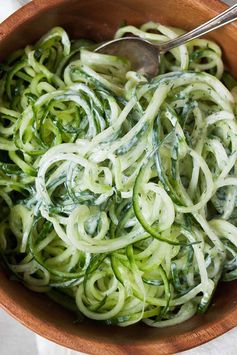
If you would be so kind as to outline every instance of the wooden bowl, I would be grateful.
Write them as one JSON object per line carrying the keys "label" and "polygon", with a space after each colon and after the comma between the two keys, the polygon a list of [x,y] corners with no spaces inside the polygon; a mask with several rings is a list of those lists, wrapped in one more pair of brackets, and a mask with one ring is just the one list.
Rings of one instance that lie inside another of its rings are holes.
{"label": "wooden bowl", "polygon": [[[173,353],[194,347],[210,340],[220,335],[237,325],[237,282],[221,284],[208,311],[205,315],[198,315],[180,325],[163,329],[150,328],[142,324],[137,325],[127,328],[109,327],[88,320],[81,324],[74,322],[76,316],[49,300],[46,296],[31,292],[18,283],[9,281],[4,271],[0,269],[0,303],[5,310],[30,329],[51,340],[67,347],[87,353],[104,355],[111,354],[164,354]],[[192,28],[212,17],[227,8],[217,0],[118,0],[36,0],[18,11],[0,25],[0,55],[1,59],[14,50],[35,41],[48,30],[56,25],[61,25],[75,38],[83,37],[100,41],[111,38],[120,24],[124,20],[131,24],[138,25],[151,20],[187,29]],[[226,64],[237,77],[237,64],[236,60],[237,46],[237,24],[232,24],[209,35],[223,48]]]}

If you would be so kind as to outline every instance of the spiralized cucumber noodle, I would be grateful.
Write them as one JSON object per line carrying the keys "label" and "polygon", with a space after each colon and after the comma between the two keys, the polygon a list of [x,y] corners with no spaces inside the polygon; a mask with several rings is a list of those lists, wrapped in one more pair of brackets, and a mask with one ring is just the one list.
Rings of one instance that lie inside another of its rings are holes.
{"label": "spiralized cucumber noodle", "polygon": [[[190,318],[197,312],[205,312],[220,280],[229,281],[237,278],[237,165],[236,82],[226,71],[224,75],[220,46],[208,40],[197,39],[162,55],[158,76],[149,80],[141,73],[133,72],[127,59],[93,52],[98,44],[85,40],[70,41],[66,32],[57,26],[35,44],[12,54],[1,66],[0,95],[0,237],[1,259],[12,278],[20,281],[33,291],[46,293],[56,301],[77,313],[78,320],[83,316],[99,321],[126,326],[142,321],[151,326],[162,327],[178,324]],[[129,33],[156,43],[162,43],[181,34],[182,30],[150,22],[138,28],[126,26],[120,28],[114,37],[121,37]]]}

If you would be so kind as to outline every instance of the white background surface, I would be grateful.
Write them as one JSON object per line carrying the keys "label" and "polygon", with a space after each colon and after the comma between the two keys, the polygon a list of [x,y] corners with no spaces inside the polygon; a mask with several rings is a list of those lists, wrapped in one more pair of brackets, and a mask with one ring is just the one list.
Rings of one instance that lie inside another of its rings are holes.
{"label": "white background surface", "polygon": [[[24,327],[9,316],[4,311],[0,310],[0,355],[71,355],[80,354],[58,346],[38,336],[36,337],[34,333]],[[208,343],[194,349],[180,353],[179,355],[237,355],[237,328],[236,328]],[[0,22],[18,8],[22,4],[27,2],[27,0],[0,0]],[[237,3],[237,0],[225,0],[229,5]],[[236,65],[237,63],[237,52],[236,54]],[[147,354],[150,355],[157,355],[155,354]]]}

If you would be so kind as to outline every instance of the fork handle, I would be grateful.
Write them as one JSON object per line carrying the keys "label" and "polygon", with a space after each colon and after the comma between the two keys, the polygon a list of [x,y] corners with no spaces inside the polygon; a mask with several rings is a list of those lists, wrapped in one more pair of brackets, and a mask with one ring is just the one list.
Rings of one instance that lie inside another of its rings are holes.
{"label": "fork handle", "polygon": [[174,39],[164,43],[162,43],[158,45],[157,46],[160,52],[165,52],[183,44],[196,38],[216,29],[225,25],[237,19],[237,4],[236,4],[207,22],[192,30]]}

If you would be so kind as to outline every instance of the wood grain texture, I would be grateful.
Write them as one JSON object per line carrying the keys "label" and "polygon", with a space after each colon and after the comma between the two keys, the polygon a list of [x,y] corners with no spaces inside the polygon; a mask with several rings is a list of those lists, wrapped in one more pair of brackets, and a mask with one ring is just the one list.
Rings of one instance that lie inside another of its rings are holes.
{"label": "wood grain texture", "polygon": [[[74,323],[75,316],[54,303],[44,296],[31,292],[18,283],[9,280],[3,270],[0,270],[0,303],[10,314],[32,330],[49,339],[67,347],[94,355],[109,355],[172,354],[201,344],[212,339],[237,325],[237,282],[222,284],[217,291],[211,307],[206,315],[197,315],[190,320],[178,326],[161,329],[150,328],[144,325],[136,325],[128,328],[108,327],[88,320],[82,324]],[[225,5],[216,0],[119,0],[36,0],[15,13],[0,26],[0,55],[1,59],[12,51],[36,40],[54,25],[61,25],[75,38],[83,37],[99,41],[111,38],[118,27],[123,20],[135,25],[139,25],[147,21],[151,20],[187,29],[191,29],[225,9]],[[208,35],[220,44],[223,50],[227,64],[237,78],[237,25],[233,24]]]}

